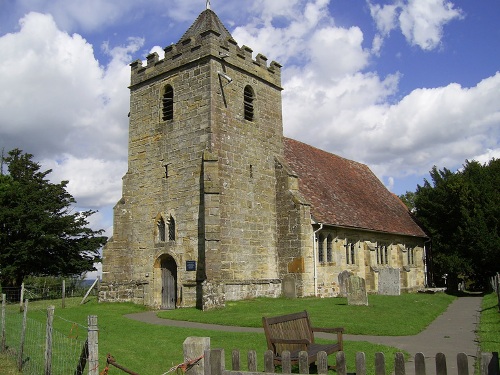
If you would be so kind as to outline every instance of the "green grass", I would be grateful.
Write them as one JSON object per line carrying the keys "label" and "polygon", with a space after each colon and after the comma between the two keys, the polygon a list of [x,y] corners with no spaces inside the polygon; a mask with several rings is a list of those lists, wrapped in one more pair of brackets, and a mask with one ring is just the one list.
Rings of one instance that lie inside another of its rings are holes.
{"label": "green grass", "polygon": [[405,294],[398,296],[389,296],[369,295],[369,306],[348,306],[346,298],[334,298],[268,299],[262,298],[226,303],[226,308],[222,310],[202,311],[191,308],[159,312],[158,316],[169,319],[228,325],[236,325],[250,327],[262,327],[262,316],[280,315],[307,309],[310,315],[313,325],[319,327],[344,327],[347,334],[366,335],[397,336],[414,335],[422,331],[438,316],[445,311],[447,307],[456,297],[442,293],[436,294]]}
{"label": "green grass", "polygon": [[[230,367],[230,353],[235,348],[240,349],[244,367],[246,367],[246,354],[248,350],[256,350],[258,357],[258,368],[263,370],[263,354],[266,349],[264,334],[254,333],[234,333],[195,329],[177,328],[147,324],[128,319],[122,315],[144,311],[145,307],[126,303],[114,304],[97,303],[94,296],[87,304],[79,305],[80,299],[67,299],[65,309],[60,309],[60,301],[44,301],[29,303],[29,317],[44,323],[46,319],[46,306],[56,305],[54,324],[54,330],[69,336],[77,334],[84,336],[88,315],[98,315],[100,372],[104,368],[106,355],[111,354],[119,364],[142,375],[165,373],[173,366],[183,362],[183,341],[190,336],[210,337],[212,348],[224,348],[226,355],[226,367]],[[234,302],[229,302],[227,309],[208,312],[203,312],[193,309],[182,309],[159,313],[170,318],[174,315],[179,319],[187,316],[191,320],[215,322],[225,324],[229,323],[261,327],[261,315],[275,315],[306,309],[311,313],[314,325],[319,326],[346,326],[346,333],[381,334],[411,332],[422,329],[446,308],[454,298],[443,294],[429,295],[412,294],[395,297],[370,296],[370,306],[347,306],[345,299],[262,299]],[[373,359],[376,352],[384,352],[386,359],[386,368],[388,373],[392,372],[394,355],[399,349],[363,342],[354,342],[346,341],[345,346],[347,364],[349,372],[355,372],[354,361],[356,352],[364,352],[367,359],[367,373],[374,373]],[[12,306],[8,309],[18,312],[19,306]],[[401,328],[406,325],[411,325],[411,330]],[[75,331],[75,325],[70,322],[78,323]]]}
{"label": "green grass", "polygon": [[496,293],[489,293],[483,298],[482,305],[480,322],[478,331],[478,335],[480,346],[482,352],[500,352],[500,313],[498,307],[498,301]]}
{"label": "green grass", "polygon": [[0,353],[0,370],[2,375],[21,375],[21,373],[17,371],[15,360],[15,359],[4,354]]}

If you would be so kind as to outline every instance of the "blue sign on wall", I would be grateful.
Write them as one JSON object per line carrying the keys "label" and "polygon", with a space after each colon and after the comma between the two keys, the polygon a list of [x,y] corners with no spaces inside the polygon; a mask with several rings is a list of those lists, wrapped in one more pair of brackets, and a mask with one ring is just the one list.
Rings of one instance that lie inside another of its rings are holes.
{"label": "blue sign on wall", "polygon": [[186,271],[196,271],[196,261],[192,260],[187,260],[186,263]]}

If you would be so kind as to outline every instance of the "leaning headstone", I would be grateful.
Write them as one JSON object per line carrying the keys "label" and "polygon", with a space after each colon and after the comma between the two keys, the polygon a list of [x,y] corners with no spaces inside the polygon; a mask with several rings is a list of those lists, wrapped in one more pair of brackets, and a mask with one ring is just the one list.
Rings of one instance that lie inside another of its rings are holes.
{"label": "leaning headstone", "polygon": [[294,277],[286,277],[283,279],[282,286],[282,290],[284,297],[289,298],[297,298],[296,286],[296,282]]}
{"label": "leaning headstone", "polygon": [[382,268],[379,273],[378,292],[379,295],[400,295],[400,270],[397,268]]}
{"label": "leaning headstone", "polygon": [[340,273],[339,274],[339,289],[340,287],[339,297],[347,297],[347,279],[350,279],[348,278],[354,274],[350,271],[345,270]]}
{"label": "leaning headstone", "polygon": [[347,297],[347,279],[354,274],[351,271],[345,270],[338,275],[338,281],[340,289],[339,297]]}
{"label": "leaning headstone", "polygon": [[368,298],[366,288],[365,280],[358,276],[352,276],[348,277],[347,284],[347,297],[348,305],[363,305],[368,306]]}

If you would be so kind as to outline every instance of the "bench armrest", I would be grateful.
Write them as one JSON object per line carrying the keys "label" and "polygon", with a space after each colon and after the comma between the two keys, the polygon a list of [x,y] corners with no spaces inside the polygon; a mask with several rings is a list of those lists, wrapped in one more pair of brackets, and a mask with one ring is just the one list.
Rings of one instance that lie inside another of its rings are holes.
{"label": "bench armrest", "polygon": [[342,333],[344,332],[344,328],[343,327],[329,328],[324,328],[312,327],[312,331],[315,332],[335,333]]}

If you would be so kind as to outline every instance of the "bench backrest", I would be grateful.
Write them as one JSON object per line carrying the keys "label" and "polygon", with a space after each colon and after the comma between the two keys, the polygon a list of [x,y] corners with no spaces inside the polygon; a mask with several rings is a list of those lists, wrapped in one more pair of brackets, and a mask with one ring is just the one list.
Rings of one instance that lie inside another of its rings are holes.
{"label": "bench backrest", "polygon": [[314,336],[307,311],[275,317],[263,317],[262,320],[268,346],[268,349],[273,350],[276,354],[280,354],[283,350],[287,350],[291,352],[297,350],[304,350],[305,345],[301,344],[284,344],[276,343],[273,345],[272,339],[305,339],[312,343],[314,342]]}

